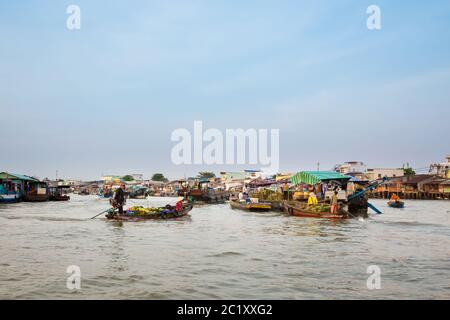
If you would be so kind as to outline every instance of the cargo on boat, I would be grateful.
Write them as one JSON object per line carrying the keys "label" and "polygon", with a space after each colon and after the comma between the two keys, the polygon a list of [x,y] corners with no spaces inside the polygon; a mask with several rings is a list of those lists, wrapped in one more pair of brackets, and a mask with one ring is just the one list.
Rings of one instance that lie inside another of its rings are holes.
{"label": "cargo on boat", "polygon": [[163,220],[176,219],[184,217],[189,215],[189,213],[193,208],[193,206],[189,204],[184,204],[182,210],[178,212],[173,209],[168,210],[168,206],[164,207],[149,208],[137,207],[130,208],[127,212],[120,216],[115,209],[111,209],[105,216],[108,220],[124,221],[128,221],[132,222],[150,220]]}
{"label": "cargo on boat", "polygon": [[233,209],[237,209],[246,211],[257,212],[267,212],[272,210],[272,205],[269,203],[262,203],[246,202],[242,202],[238,200],[231,200],[230,203],[230,207]]}

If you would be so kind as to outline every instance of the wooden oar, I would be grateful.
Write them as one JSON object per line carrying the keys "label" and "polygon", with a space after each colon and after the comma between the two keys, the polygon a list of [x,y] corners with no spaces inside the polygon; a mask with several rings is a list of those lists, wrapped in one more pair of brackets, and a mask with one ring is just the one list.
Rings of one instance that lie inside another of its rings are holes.
{"label": "wooden oar", "polygon": [[105,210],[91,218],[89,219],[94,219],[104,213],[109,211],[110,210],[112,209],[108,209],[106,210]]}

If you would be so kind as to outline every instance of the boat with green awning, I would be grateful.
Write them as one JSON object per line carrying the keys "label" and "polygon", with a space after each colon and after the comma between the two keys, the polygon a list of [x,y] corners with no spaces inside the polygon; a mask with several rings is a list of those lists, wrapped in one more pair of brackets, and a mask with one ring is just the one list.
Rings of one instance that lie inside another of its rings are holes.
{"label": "boat with green awning", "polygon": [[292,185],[306,184],[313,185],[318,184],[324,182],[336,181],[342,184],[346,184],[351,178],[350,176],[343,175],[339,173],[332,171],[302,171],[293,176],[291,180]]}

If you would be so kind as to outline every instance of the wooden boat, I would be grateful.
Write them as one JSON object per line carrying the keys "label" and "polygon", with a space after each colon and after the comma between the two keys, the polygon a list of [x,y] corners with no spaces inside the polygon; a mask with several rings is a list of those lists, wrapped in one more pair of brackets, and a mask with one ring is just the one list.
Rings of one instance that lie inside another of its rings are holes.
{"label": "wooden boat", "polygon": [[70,196],[68,195],[50,195],[50,196],[49,200],[52,201],[68,201],[70,200]]}
{"label": "wooden boat", "polygon": [[[182,211],[177,214],[171,214],[173,213],[165,214],[158,214],[160,213],[141,215],[126,215],[128,214],[119,215],[114,208],[104,216],[109,220],[135,222],[139,221],[152,220],[169,220],[181,218],[187,216],[194,206],[190,205],[184,205]],[[165,210],[165,207],[160,208]]]}
{"label": "wooden boat", "polygon": [[49,195],[47,194],[39,194],[35,192],[29,192],[25,194],[23,198],[23,201],[28,202],[44,202],[49,201]]}
{"label": "wooden boat", "polygon": [[349,217],[348,213],[344,212],[340,212],[336,214],[333,214],[329,212],[319,212],[313,211],[307,207],[306,203],[296,202],[292,202],[284,201],[284,212],[290,215],[301,217],[315,218],[338,219],[348,219]]}
{"label": "wooden boat", "polygon": [[128,197],[131,199],[146,199],[148,195],[148,188],[144,187],[136,186],[138,187],[132,187],[132,188],[128,193]]}
{"label": "wooden boat", "polygon": [[68,201],[70,200],[70,196],[67,193],[70,188],[70,186],[53,186],[49,188],[49,200],[52,201]]}
{"label": "wooden boat", "polygon": [[389,201],[388,204],[389,207],[396,208],[403,208],[405,207],[405,203],[401,201]]}
{"label": "wooden boat", "polygon": [[272,205],[269,203],[250,203],[235,201],[230,201],[230,205],[232,209],[237,209],[254,212],[267,212],[272,210]]}
{"label": "wooden boat", "polygon": [[23,200],[26,202],[44,202],[49,201],[49,189],[47,183],[39,181],[37,182],[29,185],[29,189],[25,189],[27,190],[23,196]]}

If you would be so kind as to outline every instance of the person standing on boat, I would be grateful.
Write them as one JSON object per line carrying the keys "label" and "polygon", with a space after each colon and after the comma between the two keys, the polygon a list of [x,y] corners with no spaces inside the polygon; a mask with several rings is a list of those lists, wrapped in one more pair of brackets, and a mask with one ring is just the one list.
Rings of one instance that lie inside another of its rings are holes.
{"label": "person standing on boat", "polygon": [[124,188],[125,190],[125,186],[123,183],[120,188],[118,188],[114,196],[114,199],[116,203],[116,207],[117,207],[119,211],[119,215],[123,215],[123,207],[125,203],[125,193]]}
{"label": "person standing on boat", "polygon": [[283,196],[284,200],[289,200],[289,186],[287,182],[285,182],[283,186]]}
{"label": "person standing on boat", "polygon": [[332,196],[331,199],[331,212],[332,214],[336,214],[338,210],[338,191],[336,190]]}

